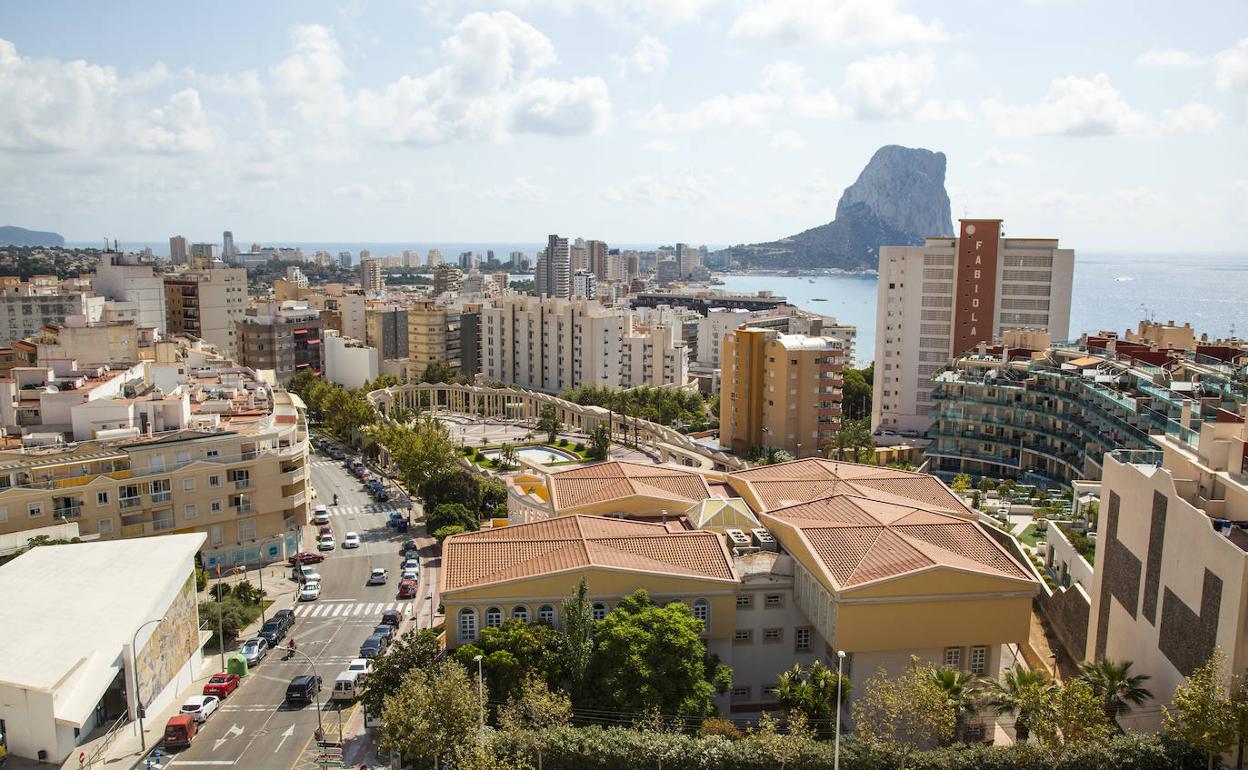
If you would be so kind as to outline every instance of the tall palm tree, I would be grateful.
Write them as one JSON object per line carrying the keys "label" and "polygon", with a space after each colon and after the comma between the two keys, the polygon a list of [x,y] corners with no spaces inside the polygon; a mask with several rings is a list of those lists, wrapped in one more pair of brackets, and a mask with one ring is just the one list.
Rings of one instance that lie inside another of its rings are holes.
{"label": "tall palm tree", "polygon": [[984,681],[982,698],[985,705],[992,709],[999,715],[1016,714],[1015,723],[1016,740],[1020,743],[1026,742],[1030,734],[1029,721],[1031,713],[1029,704],[1038,702],[1037,695],[1046,696],[1050,695],[1056,686],[1049,674],[1045,671],[1028,669],[1018,663],[1004,673],[1001,680],[992,679]]}
{"label": "tall palm tree", "polygon": [[1152,692],[1142,685],[1151,677],[1143,674],[1132,675],[1130,671],[1133,661],[1116,662],[1109,659],[1102,659],[1095,662],[1086,662],[1079,665],[1080,677],[1090,685],[1097,697],[1101,699],[1105,713],[1112,721],[1125,714],[1153,697]]}
{"label": "tall palm tree", "polygon": [[980,687],[970,672],[963,672],[948,666],[941,666],[930,669],[930,675],[933,681],[945,695],[946,701],[955,714],[956,722],[953,737],[954,742],[961,740],[966,719],[976,713]]}

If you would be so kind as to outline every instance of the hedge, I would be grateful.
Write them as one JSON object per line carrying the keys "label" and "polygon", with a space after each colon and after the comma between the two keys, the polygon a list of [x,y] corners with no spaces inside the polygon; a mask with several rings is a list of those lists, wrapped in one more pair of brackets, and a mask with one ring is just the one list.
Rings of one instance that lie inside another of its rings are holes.
{"label": "hedge", "polygon": [[[565,727],[540,734],[543,770],[631,770],[651,766],[661,757],[663,770],[774,770],[776,762],[749,739],[733,741],[721,736],[697,737],[679,734],[645,732],[615,727],[588,726],[579,728]],[[1129,735],[1117,737],[1103,744],[1071,749],[1057,755],[1032,745],[1001,747],[973,745],[937,749],[912,753],[907,766],[910,770],[1118,770],[1123,767],[1139,770],[1202,770],[1207,766],[1204,754],[1184,744],[1177,744],[1157,735]],[[842,738],[840,765],[843,770],[897,770],[899,758],[867,747],[852,738]],[[833,770],[833,742],[823,741],[813,744],[791,767],[806,770]],[[511,733],[492,732],[491,745],[495,752],[506,756],[526,756],[532,753],[532,744]]]}

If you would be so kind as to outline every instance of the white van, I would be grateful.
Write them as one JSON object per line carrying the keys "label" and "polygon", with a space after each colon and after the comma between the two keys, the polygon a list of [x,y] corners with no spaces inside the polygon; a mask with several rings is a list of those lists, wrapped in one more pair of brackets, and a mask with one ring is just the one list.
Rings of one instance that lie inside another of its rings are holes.
{"label": "white van", "polygon": [[324,525],[329,523],[329,517],[327,507],[322,504],[315,505],[312,521],[313,524],[320,525]]}
{"label": "white van", "polygon": [[362,695],[364,691],[364,685],[360,678],[362,672],[356,671],[344,671],[337,676],[331,696],[332,700],[339,701],[353,701]]}

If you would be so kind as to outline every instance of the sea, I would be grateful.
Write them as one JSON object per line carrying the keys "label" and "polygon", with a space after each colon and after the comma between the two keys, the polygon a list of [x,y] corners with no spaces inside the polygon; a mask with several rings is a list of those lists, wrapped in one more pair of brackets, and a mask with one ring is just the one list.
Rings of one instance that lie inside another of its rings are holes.
{"label": "sea", "polygon": [[[1069,338],[1076,339],[1085,332],[1133,330],[1140,320],[1190,322],[1198,334],[1207,334],[1212,338],[1236,335],[1248,338],[1248,255],[1144,255],[1076,253]],[[737,292],[771,291],[797,306],[857,326],[856,359],[860,366],[874,358],[877,282],[873,275],[721,275],[722,289]]]}

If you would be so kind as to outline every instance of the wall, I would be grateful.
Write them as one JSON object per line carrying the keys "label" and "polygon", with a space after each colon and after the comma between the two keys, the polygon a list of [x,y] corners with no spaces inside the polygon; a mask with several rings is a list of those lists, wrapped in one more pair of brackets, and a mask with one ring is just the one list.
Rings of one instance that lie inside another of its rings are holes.
{"label": "wall", "polygon": [[1091,610],[1091,599],[1083,585],[1076,583],[1066,588],[1061,588],[1051,594],[1044,588],[1038,598],[1038,604],[1066,652],[1077,662],[1087,659],[1087,644],[1088,626]]}
{"label": "wall", "polygon": [[351,346],[340,336],[332,332],[327,332],[324,338],[326,367],[325,372],[326,380],[350,389],[362,387],[365,382],[375,380],[379,374],[378,351],[375,347],[361,347]]}

